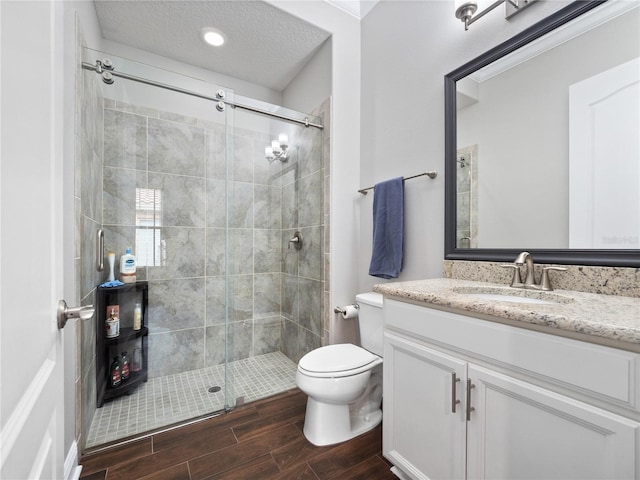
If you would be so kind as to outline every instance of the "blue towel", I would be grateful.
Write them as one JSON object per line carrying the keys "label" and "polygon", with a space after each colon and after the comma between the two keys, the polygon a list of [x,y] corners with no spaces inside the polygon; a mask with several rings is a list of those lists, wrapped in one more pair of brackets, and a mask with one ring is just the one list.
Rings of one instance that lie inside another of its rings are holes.
{"label": "blue towel", "polygon": [[392,278],[397,278],[402,269],[403,257],[404,215],[404,185],[402,176],[387,181],[378,183],[374,187],[373,216],[373,248],[370,266],[369,275],[387,279]]}
{"label": "blue towel", "polygon": [[124,283],[118,280],[113,280],[115,281],[105,282],[100,285],[100,287],[115,287],[119,286],[124,285]]}

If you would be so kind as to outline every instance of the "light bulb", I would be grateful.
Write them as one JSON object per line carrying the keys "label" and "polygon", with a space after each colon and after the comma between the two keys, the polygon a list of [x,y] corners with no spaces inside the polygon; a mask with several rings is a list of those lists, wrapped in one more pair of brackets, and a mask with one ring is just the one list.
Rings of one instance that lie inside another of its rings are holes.
{"label": "light bulb", "polygon": [[225,42],[225,36],[220,30],[213,28],[207,28],[201,29],[201,36],[204,42],[210,45],[215,46],[222,46]]}

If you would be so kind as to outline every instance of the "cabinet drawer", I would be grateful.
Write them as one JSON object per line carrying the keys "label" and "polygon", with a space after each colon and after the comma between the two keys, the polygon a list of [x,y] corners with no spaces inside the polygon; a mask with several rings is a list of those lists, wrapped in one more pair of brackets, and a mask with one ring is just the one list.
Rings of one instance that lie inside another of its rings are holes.
{"label": "cabinet drawer", "polygon": [[634,353],[566,338],[496,323],[489,321],[392,300],[384,299],[385,328],[393,329],[472,358],[476,358],[528,376],[563,387],[578,393],[640,412],[640,355]]}

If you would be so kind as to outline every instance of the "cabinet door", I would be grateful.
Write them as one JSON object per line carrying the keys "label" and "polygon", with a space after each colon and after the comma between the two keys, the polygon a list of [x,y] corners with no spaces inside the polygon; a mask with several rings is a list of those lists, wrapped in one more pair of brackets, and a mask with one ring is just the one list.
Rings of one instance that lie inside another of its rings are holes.
{"label": "cabinet door", "polygon": [[[463,479],[465,474],[465,434],[464,395],[466,363],[455,358],[435,351],[389,332],[385,332],[384,359],[383,452],[385,456],[413,479]],[[460,381],[454,383],[454,374]],[[455,399],[462,401],[454,405]]]}
{"label": "cabinet door", "polygon": [[481,367],[469,364],[468,377],[475,386],[471,391],[471,404],[474,409],[467,427],[468,479],[577,479],[622,479],[626,480],[639,479],[640,473],[636,469],[636,457],[640,449],[640,424],[569,398]]}

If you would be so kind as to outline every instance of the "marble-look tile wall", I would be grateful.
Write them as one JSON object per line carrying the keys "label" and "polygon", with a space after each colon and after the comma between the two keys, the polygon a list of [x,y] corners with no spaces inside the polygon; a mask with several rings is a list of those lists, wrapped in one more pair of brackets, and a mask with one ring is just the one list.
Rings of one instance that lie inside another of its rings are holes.
{"label": "marble-look tile wall", "polygon": [[[161,252],[150,266],[138,266],[137,277],[149,281],[149,376],[155,377],[223,363],[227,341],[231,360],[281,350],[295,360],[319,343],[322,333],[323,261],[323,192],[322,135],[304,127],[289,129],[292,154],[289,162],[269,164],[264,157],[264,148],[271,140],[269,133],[241,128],[237,113],[233,135],[233,159],[226,182],[226,142],[224,125],[105,99],[104,198],[105,248],[121,255],[128,246],[136,248],[136,235],[152,229],[161,241]],[[136,189],[148,189],[161,199],[152,225],[142,226],[136,203]],[[288,239],[299,229],[305,241],[303,250],[287,249]],[[230,322],[228,338],[225,323],[227,296]],[[229,290],[226,294],[225,275],[229,272]]]}
{"label": "marble-look tile wall", "polygon": [[287,244],[298,230],[303,240],[302,249],[288,248],[283,250],[282,308],[283,321],[281,351],[297,363],[304,354],[324,344],[328,290],[328,263],[329,259],[328,240],[328,197],[325,193],[329,179],[329,139],[328,135],[329,101],[327,100],[312,113],[322,118],[325,129],[297,127],[295,133],[295,150],[289,162],[284,168],[282,192],[282,246]]}
{"label": "marble-look tile wall", "polygon": [[[95,255],[96,233],[102,226],[102,194],[103,110],[103,100],[97,76],[94,72],[82,69],[79,60],[76,72],[75,131],[76,151],[75,156],[74,203],[76,228],[75,241],[76,298],[80,299],[82,305],[94,304],[95,288],[102,280],[101,273],[95,268]],[[82,419],[77,419],[78,425],[76,435],[82,445],[82,438],[86,438],[96,407],[96,372],[95,331],[96,325],[94,321],[77,322],[78,329],[77,362],[80,369],[80,377],[77,387],[76,399]],[[85,44],[78,24],[77,28],[77,58],[87,62]]]}

